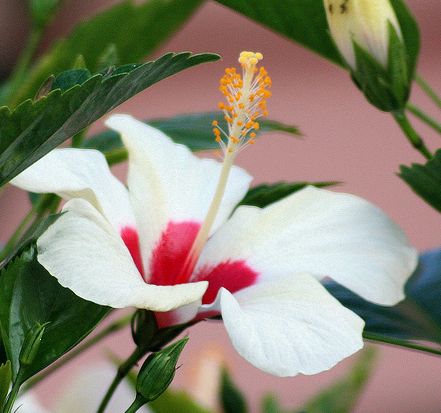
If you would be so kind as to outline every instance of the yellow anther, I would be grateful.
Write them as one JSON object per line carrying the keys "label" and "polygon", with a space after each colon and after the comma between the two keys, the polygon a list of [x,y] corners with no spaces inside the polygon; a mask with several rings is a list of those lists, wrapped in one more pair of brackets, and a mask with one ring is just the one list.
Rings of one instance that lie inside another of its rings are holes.
{"label": "yellow anther", "polygon": [[255,138],[256,137],[256,133],[254,132],[252,132],[249,134],[250,138]]}
{"label": "yellow anther", "polygon": [[259,130],[260,128],[260,124],[258,122],[254,122],[253,127],[255,130]]}
{"label": "yellow anther", "polygon": [[221,110],[224,110],[225,108],[225,104],[223,102],[219,102],[218,104],[218,108]]}
{"label": "yellow anther", "polygon": [[218,126],[218,121],[217,120],[213,120],[212,122],[212,126]]}
{"label": "yellow anther", "polygon": [[243,126],[243,122],[239,120],[238,122],[237,120],[237,126]]}

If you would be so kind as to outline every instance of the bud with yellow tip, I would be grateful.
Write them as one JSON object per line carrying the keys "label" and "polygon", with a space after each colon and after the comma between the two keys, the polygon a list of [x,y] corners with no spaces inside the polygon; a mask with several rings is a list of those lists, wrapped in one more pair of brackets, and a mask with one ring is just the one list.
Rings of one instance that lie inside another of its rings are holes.
{"label": "bud with yellow tip", "polygon": [[370,102],[381,110],[393,112],[403,109],[408,99],[418,52],[419,40],[418,28],[411,14],[402,0],[323,0],[330,32],[335,44],[344,60],[350,69],[354,81]]}

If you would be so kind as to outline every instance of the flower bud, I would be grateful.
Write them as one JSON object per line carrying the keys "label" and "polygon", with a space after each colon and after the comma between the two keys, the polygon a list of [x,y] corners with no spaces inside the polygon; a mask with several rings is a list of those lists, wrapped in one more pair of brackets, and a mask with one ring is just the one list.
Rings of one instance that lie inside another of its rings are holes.
{"label": "flower bud", "polygon": [[356,70],[356,58],[354,50],[354,42],[356,43],[373,57],[386,69],[388,62],[390,30],[389,29],[389,22],[393,27],[401,39],[401,32],[399,24],[393,8],[388,0],[324,0],[327,18],[331,34],[341,54],[353,71]]}
{"label": "flower bud", "polygon": [[181,353],[188,340],[188,336],[180,340],[164,349],[150,355],[144,363],[140,370],[137,380],[136,388],[138,396],[142,397],[145,403],[155,400],[158,397],[167,389],[174,377],[177,363]]}
{"label": "flower bud", "polygon": [[146,310],[140,309],[135,312],[132,318],[131,323],[131,327],[132,337],[135,343],[139,347],[144,347],[150,344],[153,338],[157,332],[158,328],[155,316],[153,312]]}

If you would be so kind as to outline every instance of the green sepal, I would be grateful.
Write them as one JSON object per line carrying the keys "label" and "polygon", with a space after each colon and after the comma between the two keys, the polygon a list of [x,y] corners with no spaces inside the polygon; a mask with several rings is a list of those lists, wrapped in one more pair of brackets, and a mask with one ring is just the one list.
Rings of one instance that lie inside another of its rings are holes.
{"label": "green sepal", "polygon": [[138,309],[133,315],[131,322],[131,329],[132,337],[135,343],[139,347],[146,347],[150,345],[158,330],[158,327],[154,313],[150,311],[142,309]]}
{"label": "green sepal", "polygon": [[183,349],[188,341],[188,337],[186,337],[157,352],[150,355],[144,363],[139,372],[137,379],[136,387],[137,395],[142,397],[146,403],[156,399],[168,388],[174,377],[178,360]]}
{"label": "green sepal", "polygon": [[11,384],[12,376],[11,364],[9,360],[0,366],[0,410],[6,399]]}
{"label": "green sepal", "polygon": [[441,212],[441,148],[434,155],[433,159],[429,160],[425,165],[415,163],[410,166],[401,165],[399,175],[413,190],[417,194],[438,211]]}
{"label": "green sepal", "polygon": [[247,413],[248,411],[246,400],[244,396],[240,390],[235,384],[226,368],[223,368],[221,375],[221,384],[219,397],[220,399],[220,403],[224,413]]}

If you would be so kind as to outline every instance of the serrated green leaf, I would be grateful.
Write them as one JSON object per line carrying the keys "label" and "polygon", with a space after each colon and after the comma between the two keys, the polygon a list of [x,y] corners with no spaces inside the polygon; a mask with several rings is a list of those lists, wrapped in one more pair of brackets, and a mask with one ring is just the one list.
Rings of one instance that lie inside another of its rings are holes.
{"label": "serrated green leaf", "polygon": [[80,68],[78,69],[74,69],[63,72],[56,76],[55,77],[51,85],[51,90],[61,89],[61,91],[65,91],[77,85],[80,85],[84,83],[92,76],[89,70],[84,68]]}
{"label": "serrated green leaf", "polygon": [[323,4],[323,0],[285,0],[281,1],[267,0],[216,0],[220,3],[236,11],[286,37],[297,42],[339,65],[345,66],[328,32],[328,28],[325,11]]}
{"label": "serrated green leaf", "polygon": [[350,413],[355,405],[363,390],[369,378],[374,365],[375,353],[372,348],[368,348],[361,353],[348,375],[334,384],[305,404],[306,405],[297,412],[318,413]]}
{"label": "serrated green leaf", "polygon": [[1,407],[6,399],[11,383],[12,376],[11,365],[10,361],[8,359],[8,361],[0,366],[0,407]]}
{"label": "serrated green leaf", "polygon": [[222,372],[221,381],[220,396],[220,402],[224,413],[247,413],[248,410],[247,405],[245,398],[242,393],[233,381],[227,370],[224,368]]}
{"label": "serrated green leaf", "polygon": [[314,186],[319,188],[326,187],[338,184],[338,182],[296,182],[292,183],[284,182],[280,182],[272,184],[262,184],[250,189],[239,205],[250,205],[257,206],[262,208],[266,206],[282,199],[293,193],[294,193],[308,186]]}
{"label": "serrated green leaf", "polygon": [[433,158],[423,165],[414,163],[410,167],[401,165],[399,175],[413,190],[417,194],[435,209],[441,212],[441,148],[435,154]]}
{"label": "serrated green leaf", "polygon": [[70,137],[74,135],[126,100],[159,81],[183,70],[201,63],[217,60],[219,56],[211,54],[205,54],[193,55],[187,52],[178,54],[168,53],[157,60],[140,65],[126,65],[109,70],[105,75],[101,74],[94,75],[81,85],[77,85],[66,91],[54,90],[46,96],[35,102],[28,100],[24,102],[11,112],[8,107],[0,108],[0,187],[33,163]]}
{"label": "serrated green leaf", "polygon": [[[219,120],[219,126],[226,129],[226,123],[221,112],[205,112],[203,113],[186,114],[168,118],[146,120],[145,122],[154,127],[158,128],[170,137],[177,143],[184,144],[194,151],[203,150],[218,149],[219,145],[215,140],[213,135],[211,122],[214,120]],[[128,157],[118,133],[108,130],[92,137],[84,141],[83,147],[99,150],[106,154],[110,163],[121,162]],[[256,133],[277,132],[286,133],[292,135],[301,135],[300,131],[294,126],[289,125],[273,120],[263,119],[259,120],[260,128]]]}
{"label": "serrated green leaf", "polygon": [[33,97],[41,84],[50,74],[57,74],[63,71],[71,69],[79,55],[83,57],[88,69],[94,74],[102,68],[103,56],[109,49],[110,44],[114,46],[120,64],[139,62],[153,51],[186,21],[201,3],[201,0],[151,0],[138,4],[130,0],[122,2],[78,25],[67,38],[59,41],[45,54],[41,57],[29,74],[26,81],[14,100],[14,105],[27,98]]}
{"label": "serrated green leaf", "polygon": [[[95,326],[108,314],[110,309],[81,299],[68,289],[61,286],[37,261],[35,245],[31,245],[4,267],[0,274],[0,327],[2,339],[5,345],[8,358],[11,362],[14,380],[20,368],[20,379],[24,381],[56,360],[73,347],[92,331]],[[25,338],[30,330],[36,325],[47,323],[38,351],[31,364],[20,367],[19,359],[20,354]]]}

